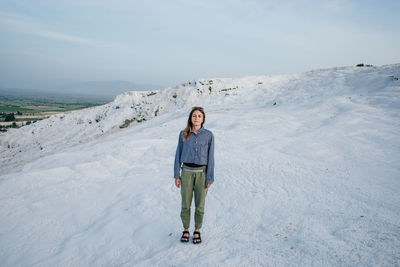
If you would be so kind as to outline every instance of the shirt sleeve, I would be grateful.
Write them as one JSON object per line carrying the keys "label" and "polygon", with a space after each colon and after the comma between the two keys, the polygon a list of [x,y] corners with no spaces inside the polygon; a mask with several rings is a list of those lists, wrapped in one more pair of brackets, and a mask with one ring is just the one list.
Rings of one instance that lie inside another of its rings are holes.
{"label": "shirt sleeve", "polygon": [[182,130],[179,135],[178,143],[175,155],[174,168],[174,178],[180,178],[180,172],[181,164],[180,159],[182,151],[183,142],[182,135]]}
{"label": "shirt sleeve", "polygon": [[214,181],[214,137],[212,133],[211,134],[211,139],[209,144],[208,153],[207,170],[206,183],[208,184],[212,184]]}

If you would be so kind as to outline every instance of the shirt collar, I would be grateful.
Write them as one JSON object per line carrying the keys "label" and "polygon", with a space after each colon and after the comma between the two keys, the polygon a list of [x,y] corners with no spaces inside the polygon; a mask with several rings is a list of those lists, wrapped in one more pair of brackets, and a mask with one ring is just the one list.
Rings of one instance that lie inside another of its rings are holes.
{"label": "shirt collar", "polygon": [[[197,134],[198,134],[203,131],[204,127],[203,129],[203,125],[199,130]],[[191,128],[191,132],[194,133],[194,132]]]}

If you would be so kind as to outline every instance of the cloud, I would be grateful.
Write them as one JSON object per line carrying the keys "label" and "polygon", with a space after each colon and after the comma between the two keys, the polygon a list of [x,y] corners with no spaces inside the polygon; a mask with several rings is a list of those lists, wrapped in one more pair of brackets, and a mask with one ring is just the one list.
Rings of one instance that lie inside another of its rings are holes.
{"label": "cloud", "polygon": [[47,25],[33,21],[25,17],[0,12],[0,31],[12,32],[42,37],[59,41],[67,42],[80,45],[96,46],[101,47],[108,47],[115,45],[111,43],[89,38],[71,34],[60,32],[53,29]]}
{"label": "cloud", "polygon": [[31,33],[35,35],[53,39],[69,42],[79,44],[93,45],[97,45],[100,43],[99,42],[93,39],[86,38],[78,36],[61,33],[52,31],[36,31],[36,32]]}

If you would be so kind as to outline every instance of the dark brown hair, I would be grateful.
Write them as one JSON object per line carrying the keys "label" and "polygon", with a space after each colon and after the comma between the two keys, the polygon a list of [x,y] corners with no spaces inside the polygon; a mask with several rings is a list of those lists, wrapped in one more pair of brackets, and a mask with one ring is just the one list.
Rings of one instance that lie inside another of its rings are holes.
{"label": "dark brown hair", "polygon": [[201,107],[193,107],[191,112],[190,112],[186,127],[183,131],[183,140],[185,141],[190,138],[191,134],[191,130],[193,126],[191,118],[194,111],[198,110],[199,111],[203,114],[203,121],[201,125],[202,128],[205,121],[205,116],[204,109]]}

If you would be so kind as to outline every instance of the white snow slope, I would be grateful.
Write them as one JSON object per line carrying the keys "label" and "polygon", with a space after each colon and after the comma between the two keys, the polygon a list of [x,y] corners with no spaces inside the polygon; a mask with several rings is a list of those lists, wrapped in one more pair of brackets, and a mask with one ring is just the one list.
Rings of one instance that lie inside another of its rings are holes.
{"label": "white snow slope", "polygon": [[[0,266],[400,266],[400,86],[400,64],[377,67],[359,68],[347,67],[313,71],[294,75],[247,77],[236,79],[205,79],[156,92],[126,93],[107,105],[57,116],[1,135],[0,196]],[[179,243],[181,231],[179,190],[173,184],[173,162],[179,131],[185,126],[190,107],[202,105],[206,112],[206,127],[215,134],[215,181],[208,193],[202,233],[203,242],[199,245]],[[134,123],[123,129],[119,128],[125,119],[147,120]]]}

